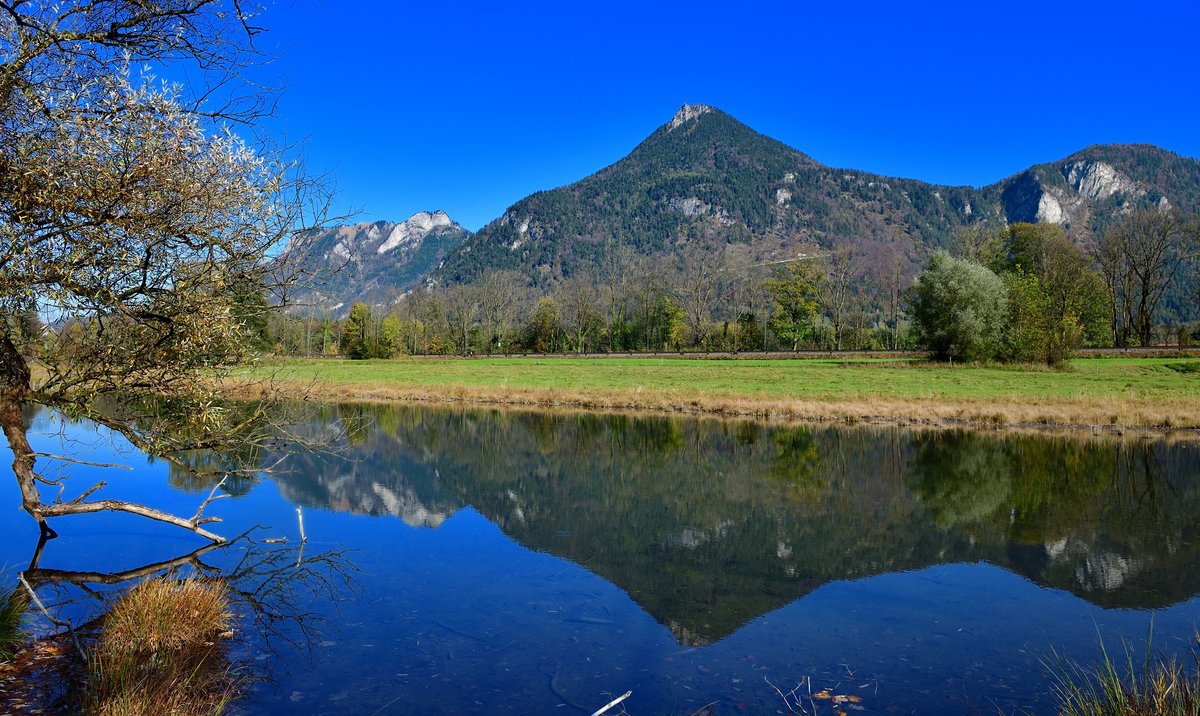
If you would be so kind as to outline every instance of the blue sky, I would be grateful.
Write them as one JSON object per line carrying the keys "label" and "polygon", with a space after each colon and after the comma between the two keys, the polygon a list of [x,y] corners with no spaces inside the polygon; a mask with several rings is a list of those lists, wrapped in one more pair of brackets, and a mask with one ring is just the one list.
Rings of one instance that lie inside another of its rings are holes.
{"label": "blue sky", "polygon": [[1200,60],[1195,45],[1200,3],[978,3],[628,2],[426,3],[341,0],[278,0],[261,21],[270,31],[258,44],[278,59],[254,72],[256,77],[284,88],[269,130],[290,140],[304,139],[308,169],[332,174],[338,188],[338,207],[360,209],[356,220],[402,219],[419,210],[443,209],[469,229],[478,229],[528,193],[569,183],[618,160],[685,103],[707,103],[827,164],[950,184],[986,185],[1038,162],[1054,160],[1093,143],[1150,142],[1189,156],[1200,156]]}

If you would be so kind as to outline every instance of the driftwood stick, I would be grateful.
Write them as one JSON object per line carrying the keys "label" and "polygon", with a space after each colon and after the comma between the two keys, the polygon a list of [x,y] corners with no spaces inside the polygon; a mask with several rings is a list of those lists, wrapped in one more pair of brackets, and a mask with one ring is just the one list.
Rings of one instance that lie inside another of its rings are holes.
{"label": "driftwood stick", "polygon": [[[226,474],[218,483],[214,485],[206,499],[199,505],[197,510],[191,521],[194,523],[200,524],[198,521],[206,508],[213,500],[229,496],[227,495],[216,496],[216,491],[225,484],[228,476]],[[210,517],[207,521],[213,521]]]}
{"label": "driftwood stick", "polygon": [[301,539],[301,544],[307,543],[307,538],[305,533],[303,520],[302,509],[298,506],[296,509],[298,517],[299,532]]}
{"label": "driftwood stick", "polygon": [[72,500],[70,504],[77,504],[83,502],[88,496],[107,485],[106,481],[102,481],[87,490],[78,497]]}
{"label": "driftwood stick", "polygon": [[624,693],[624,694],[613,700],[595,712],[590,716],[600,716],[619,704],[631,696],[632,692],[631,690]]}
{"label": "driftwood stick", "polygon": [[31,598],[34,603],[48,620],[56,626],[70,628],[71,626],[70,622],[57,619],[47,609],[38,596],[36,592],[25,578],[24,573],[20,573],[17,578]]}

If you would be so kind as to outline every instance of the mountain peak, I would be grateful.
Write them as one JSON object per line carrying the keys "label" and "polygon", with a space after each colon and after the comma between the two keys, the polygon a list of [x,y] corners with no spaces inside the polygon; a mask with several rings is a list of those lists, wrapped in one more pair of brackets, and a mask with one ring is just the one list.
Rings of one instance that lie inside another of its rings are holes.
{"label": "mountain peak", "polygon": [[382,306],[416,285],[470,234],[442,210],[416,212],[402,222],[378,221],[314,229],[294,236],[284,251],[296,261],[302,262],[303,272],[320,277],[320,282],[297,285],[291,296],[297,305],[312,310],[345,313],[352,302],[366,302]]}
{"label": "mountain peak", "polygon": [[454,225],[454,223],[444,211],[439,210],[433,213],[423,211],[415,213],[405,221],[394,226],[388,237],[376,250],[377,254],[382,255],[398,247],[414,242],[418,242],[435,229]]}
{"label": "mountain peak", "polygon": [[683,104],[669,123],[668,131],[674,129],[691,120],[698,118],[702,115],[714,111],[713,107],[701,104]]}

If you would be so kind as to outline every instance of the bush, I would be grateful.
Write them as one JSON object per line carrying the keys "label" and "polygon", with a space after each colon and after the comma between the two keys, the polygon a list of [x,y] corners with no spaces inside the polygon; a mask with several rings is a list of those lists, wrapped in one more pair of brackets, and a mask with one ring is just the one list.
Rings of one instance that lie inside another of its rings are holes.
{"label": "bush", "polygon": [[929,264],[910,289],[908,300],[919,344],[940,360],[984,361],[995,359],[1000,352],[1007,309],[1007,290],[1000,278],[986,267],[964,259],[956,259],[940,250],[932,256]]}
{"label": "bush", "polygon": [[28,593],[19,585],[0,604],[0,662],[9,659],[28,635],[23,626],[23,617],[30,604]]}

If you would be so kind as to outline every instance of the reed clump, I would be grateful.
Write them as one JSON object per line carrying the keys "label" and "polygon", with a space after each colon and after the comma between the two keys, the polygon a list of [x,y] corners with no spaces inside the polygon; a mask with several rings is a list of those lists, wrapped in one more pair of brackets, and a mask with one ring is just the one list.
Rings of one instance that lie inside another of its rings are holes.
{"label": "reed clump", "polygon": [[1059,659],[1051,666],[1055,679],[1055,690],[1060,702],[1060,716],[1200,716],[1200,653],[1193,647],[1190,666],[1174,658],[1154,661],[1147,657],[1139,670],[1129,648],[1126,644],[1124,661],[1119,667],[1104,649],[1101,664],[1089,667]]}
{"label": "reed clump", "polygon": [[88,654],[83,692],[79,698],[82,712],[99,716],[184,716],[215,715],[223,713],[236,695],[236,680],[220,642],[229,634],[232,618],[226,588],[218,581],[199,579],[177,580],[162,578],[145,581],[120,598],[105,618],[102,630]]}
{"label": "reed clump", "polygon": [[17,587],[4,599],[0,603],[0,662],[8,660],[25,640],[28,635],[23,625],[23,617],[29,606],[30,602],[28,595],[21,587]]}

